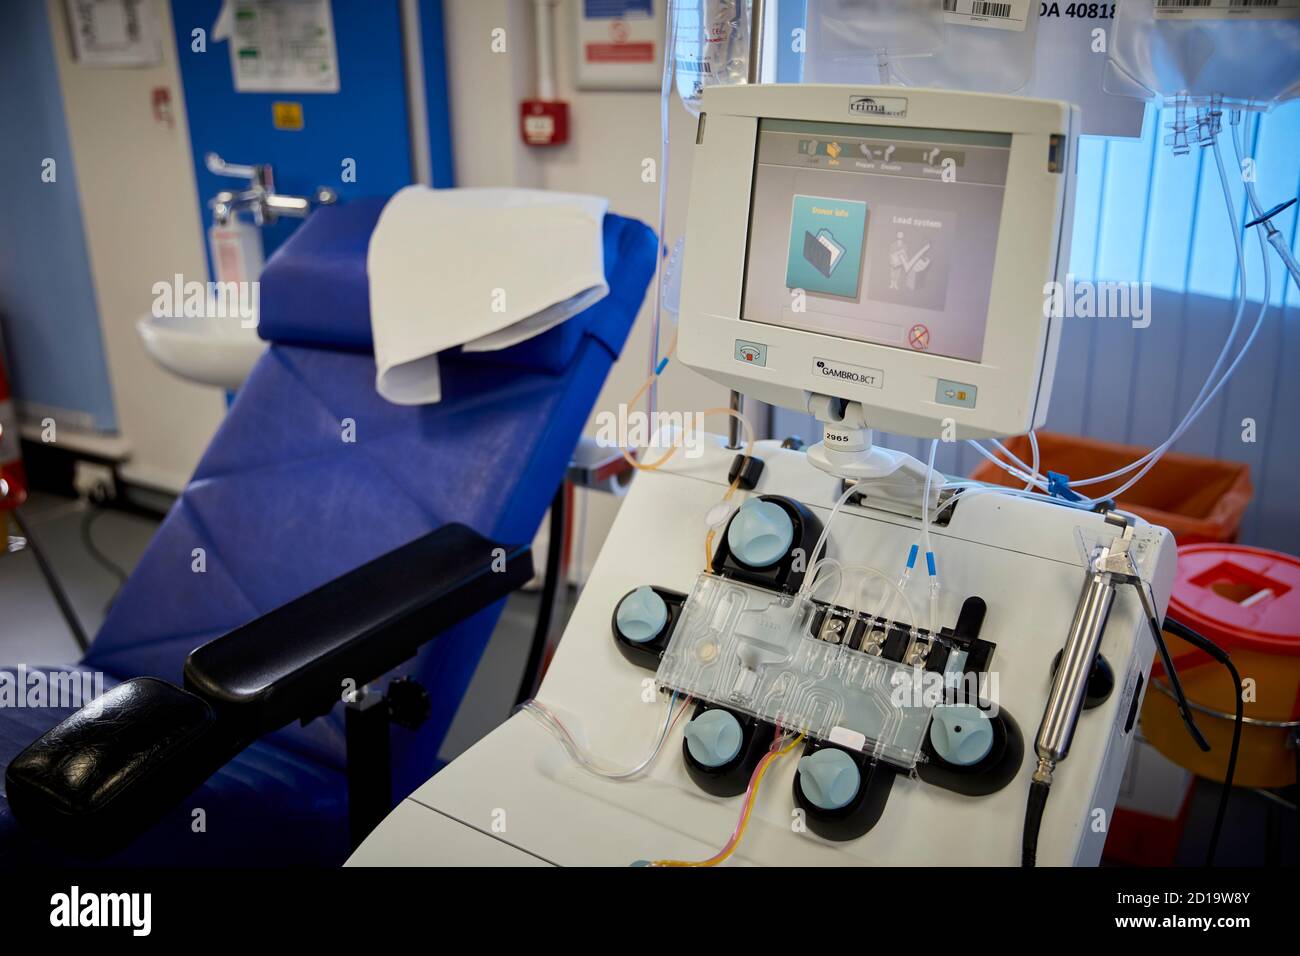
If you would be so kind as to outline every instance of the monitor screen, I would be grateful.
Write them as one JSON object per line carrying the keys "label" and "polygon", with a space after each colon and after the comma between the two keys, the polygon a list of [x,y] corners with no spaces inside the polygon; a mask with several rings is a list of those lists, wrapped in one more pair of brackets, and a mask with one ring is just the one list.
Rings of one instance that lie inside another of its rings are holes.
{"label": "monitor screen", "polygon": [[1010,134],[762,119],[759,126],[741,319],[977,362],[981,359],[1011,142]]}

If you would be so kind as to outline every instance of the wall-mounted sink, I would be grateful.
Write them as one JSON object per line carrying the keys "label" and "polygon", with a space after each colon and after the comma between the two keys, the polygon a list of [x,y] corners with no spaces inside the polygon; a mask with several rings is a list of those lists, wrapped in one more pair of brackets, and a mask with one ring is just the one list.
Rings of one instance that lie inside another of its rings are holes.
{"label": "wall-mounted sink", "polygon": [[161,317],[145,316],[136,322],[137,330],[149,354],[162,367],[180,378],[233,391],[239,387],[267,347],[267,343],[258,338],[256,327],[245,327],[238,317],[221,318],[209,317]]}

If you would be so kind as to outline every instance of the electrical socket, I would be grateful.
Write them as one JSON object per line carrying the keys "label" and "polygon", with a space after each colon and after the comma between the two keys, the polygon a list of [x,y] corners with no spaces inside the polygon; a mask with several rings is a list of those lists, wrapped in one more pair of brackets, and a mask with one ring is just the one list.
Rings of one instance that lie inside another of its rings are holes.
{"label": "electrical socket", "polygon": [[74,465],[73,485],[78,497],[85,500],[100,502],[111,500],[117,496],[113,469],[108,465],[79,459]]}

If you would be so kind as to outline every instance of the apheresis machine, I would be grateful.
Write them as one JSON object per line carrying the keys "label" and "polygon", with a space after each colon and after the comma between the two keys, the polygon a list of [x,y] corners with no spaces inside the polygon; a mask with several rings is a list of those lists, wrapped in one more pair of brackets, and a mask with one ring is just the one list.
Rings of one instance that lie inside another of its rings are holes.
{"label": "apheresis machine", "polygon": [[[755,864],[1095,864],[1099,859],[1159,637],[1176,561],[1171,533],[1092,500],[1072,502],[945,478],[932,467],[938,442],[1028,433],[1045,421],[1062,320],[1044,307],[1044,288],[1066,272],[1079,114],[1064,102],[895,87],[753,85],[705,90],[694,150],[676,359],[714,380],[761,401],[814,414],[825,434],[809,449],[716,437],[692,455],[661,434],[660,451],[648,450],[535,699],[414,793],[361,846],[351,863],[674,865]],[[929,463],[873,444],[873,429],[931,439]]]}

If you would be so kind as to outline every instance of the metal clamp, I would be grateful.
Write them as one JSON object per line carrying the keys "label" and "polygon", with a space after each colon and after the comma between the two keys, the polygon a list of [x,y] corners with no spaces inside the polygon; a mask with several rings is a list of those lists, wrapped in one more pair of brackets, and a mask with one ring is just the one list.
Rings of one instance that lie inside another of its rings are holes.
{"label": "metal clamp", "polygon": [[1159,615],[1153,598],[1138,571],[1132,550],[1134,528],[1132,516],[1111,510],[1103,516],[1107,523],[1122,529],[1114,539],[1093,551],[1067,640],[1064,646],[1035,743],[1038,762],[1033,778],[1040,783],[1050,784],[1055,766],[1068,755],[1086,693],[1087,685],[1118,586],[1127,583],[1136,587],[1152,635],[1170,681],[1172,694],[1185,724],[1202,751],[1209,751],[1209,745],[1195,724],[1163,636]]}

